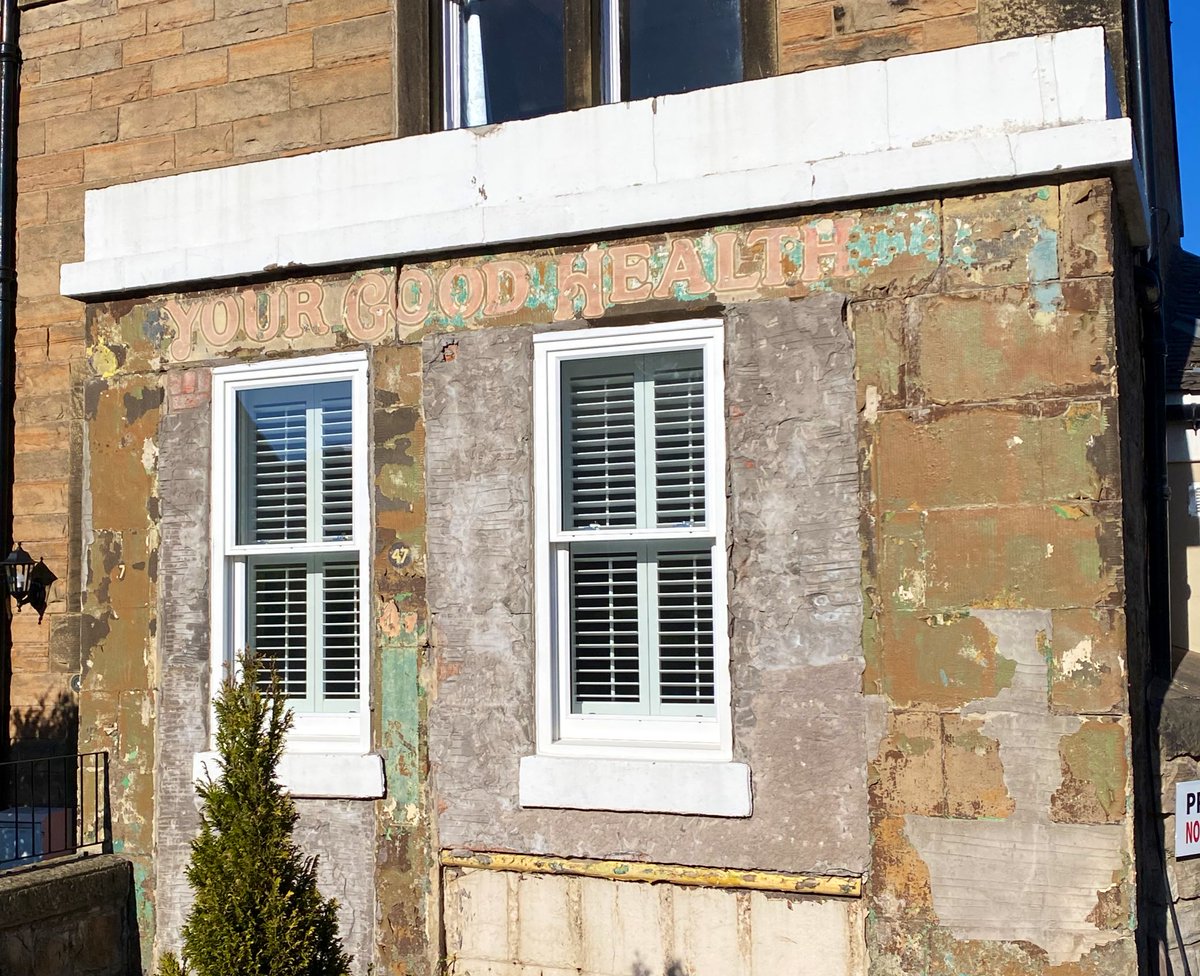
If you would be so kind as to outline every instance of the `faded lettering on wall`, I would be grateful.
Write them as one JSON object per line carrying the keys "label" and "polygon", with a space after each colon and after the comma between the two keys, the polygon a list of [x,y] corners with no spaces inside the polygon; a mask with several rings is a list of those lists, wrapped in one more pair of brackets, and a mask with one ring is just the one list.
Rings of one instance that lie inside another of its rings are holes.
{"label": "faded lettering on wall", "polygon": [[815,218],[806,222],[722,228],[696,235],[673,235],[496,257],[474,257],[359,272],[355,275],[287,282],[199,296],[176,296],[161,303],[162,341],[169,362],[186,362],[240,350],[309,349],[334,346],[337,342],[372,343],[412,339],[425,329],[561,322],[577,318],[597,319],[622,306],[801,295],[830,288],[835,281],[861,277],[899,258],[936,262],[940,256],[940,224],[934,207],[886,208],[859,215]]}
{"label": "faded lettering on wall", "polygon": [[336,327],[358,342],[377,342],[395,335],[395,307],[394,274],[382,271],[366,271],[345,280],[289,282],[263,288],[195,298],[177,297],[166,301],[161,310],[174,330],[168,349],[170,359],[179,363],[193,357],[199,339],[211,351],[223,350],[245,342],[267,347],[279,338],[286,342],[330,335]]}

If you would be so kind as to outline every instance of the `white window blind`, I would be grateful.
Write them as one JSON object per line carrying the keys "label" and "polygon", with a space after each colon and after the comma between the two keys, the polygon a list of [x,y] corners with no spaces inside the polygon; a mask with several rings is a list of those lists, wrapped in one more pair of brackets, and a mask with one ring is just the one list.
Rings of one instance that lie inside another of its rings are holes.
{"label": "white window blind", "polygon": [[246,463],[250,485],[245,498],[246,515],[242,541],[264,543],[306,540],[307,499],[308,413],[306,400],[268,398],[246,394],[242,404],[247,413]]}
{"label": "white window blind", "polygon": [[277,671],[286,694],[290,699],[306,699],[307,693],[308,601],[307,568],[305,563],[254,564],[249,575],[251,593],[248,603],[252,617],[252,645],[259,654],[272,663]]}
{"label": "white window blind", "polygon": [[656,512],[658,526],[704,523],[705,515],[704,485],[705,481],[703,395],[703,370],[698,364],[658,370],[654,375],[654,447]]}
{"label": "white window blind", "polygon": [[641,697],[641,623],[639,619],[639,584],[638,553],[575,552],[572,557],[573,675],[576,704],[620,703],[638,703]]}
{"label": "white window blind", "polygon": [[334,713],[357,709],[360,692],[360,655],[359,554],[343,545],[354,536],[353,396],[350,381],[248,389],[237,392],[237,543],[245,548],[245,606],[247,643],[277,671],[295,710],[312,713]]}
{"label": "white window blind", "polygon": [[570,486],[569,523],[575,528],[636,525],[637,507],[634,372],[629,369],[606,374],[572,376],[569,381],[569,464],[567,472]]}
{"label": "white window blind", "polygon": [[[712,538],[707,528],[705,366],[699,349],[567,361],[562,364],[562,530],[587,534],[568,543],[571,708],[574,713],[589,715],[712,716],[716,702]],[[653,538],[666,529],[672,538]]]}
{"label": "white window blind", "polygon": [[657,572],[659,699],[666,704],[712,704],[715,696],[714,672],[712,559],[709,551],[664,551],[659,553]]}
{"label": "white window blind", "polygon": [[320,408],[321,426],[321,458],[322,536],[325,541],[342,540],[352,537],[353,526],[352,401],[348,389],[345,394],[330,395],[325,398]]}

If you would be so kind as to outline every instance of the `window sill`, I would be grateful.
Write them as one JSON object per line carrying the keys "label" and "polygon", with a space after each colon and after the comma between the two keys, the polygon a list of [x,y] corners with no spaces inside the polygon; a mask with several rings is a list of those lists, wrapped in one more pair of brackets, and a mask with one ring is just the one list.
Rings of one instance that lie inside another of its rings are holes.
{"label": "window sill", "polygon": [[[280,783],[293,797],[304,798],[375,799],[385,796],[385,785],[382,758],[374,754],[316,753],[287,753],[280,761],[277,778]],[[219,769],[219,761],[215,752],[195,753],[193,760],[193,779],[205,779],[206,769],[215,774]]]}
{"label": "window sill", "polygon": [[556,757],[539,755],[522,758],[520,765],[519,798],[521,806],[630,812],[669,813],[736,818],[749,817],[752,812],[750,767],[744,763],[723,762],[663,761]]}

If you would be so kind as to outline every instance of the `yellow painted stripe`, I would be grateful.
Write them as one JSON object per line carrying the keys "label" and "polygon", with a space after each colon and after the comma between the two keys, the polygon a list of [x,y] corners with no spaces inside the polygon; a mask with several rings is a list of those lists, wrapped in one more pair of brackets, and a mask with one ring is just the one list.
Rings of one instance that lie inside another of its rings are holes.
{"label": "yellow painted stripe", "polygon": [[468,852],[445,850],[441,854],[441,863],[446,867],[588,877],[619,881],[665,882],[681,885],[734,889],[775,891],[837,897],[861,898],[861,878],[853,877],[783,873],[634,862],[569,858],[552,858],[521,854]]}

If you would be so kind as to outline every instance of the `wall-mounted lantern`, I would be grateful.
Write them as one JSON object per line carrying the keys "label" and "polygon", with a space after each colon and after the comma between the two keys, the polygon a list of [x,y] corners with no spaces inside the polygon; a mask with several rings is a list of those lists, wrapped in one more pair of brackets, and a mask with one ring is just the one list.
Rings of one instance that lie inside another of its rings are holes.
{"label": "wall-mounted lantern", "polygon": [[26,603],[37,611],[40,625],[47,607],[50,586],[57,578],[41,559],[35,563],[18,542],[5,559],[0,563],[3,567],[7,592],[16,600],[18,613]]}

